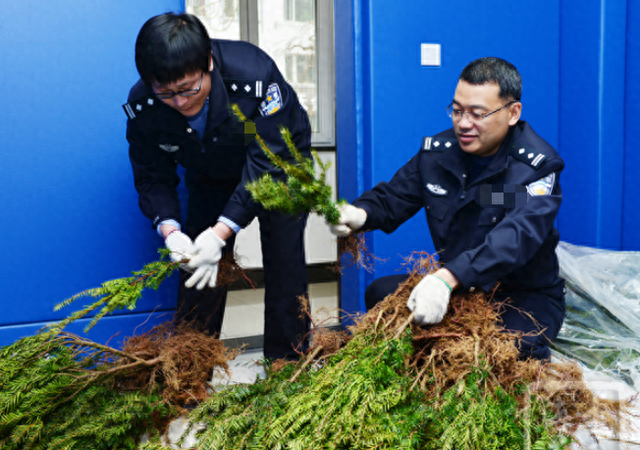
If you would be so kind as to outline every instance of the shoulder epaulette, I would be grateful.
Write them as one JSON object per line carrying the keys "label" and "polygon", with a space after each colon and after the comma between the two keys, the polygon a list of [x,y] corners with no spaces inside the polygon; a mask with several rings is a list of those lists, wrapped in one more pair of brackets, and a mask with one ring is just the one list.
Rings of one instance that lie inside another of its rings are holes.
{"label": "shoulder epaulette", "polygon": [[135,119],[139,115],[147,111],[153,107],[160,102],[156,97],[150,94],[130,102],[123,105],[122,106],[129,119]]}
{"label": "shoulder epaulette", "polygon": [[457,143],[457,140],[448,138],[436,137],[424,136],[422,144],[422,150],[427,151],[433,151],[442,152],[450,148]]}
{"label": "shoulder epaulette", "polygon": [[262,80],[241,80],[224,78],[223,80],[228,93],[231,95],[254,98],[264,98],[263,84]]}
{"label": "shoulder epaulette", "polygon": [[529,165],[534,168],[540,168],[546,161],[547,157],[548,156],[544,154],[537,151],[532,150],[525,147],[516,145],[511,147],[510,154],[520,161]]}

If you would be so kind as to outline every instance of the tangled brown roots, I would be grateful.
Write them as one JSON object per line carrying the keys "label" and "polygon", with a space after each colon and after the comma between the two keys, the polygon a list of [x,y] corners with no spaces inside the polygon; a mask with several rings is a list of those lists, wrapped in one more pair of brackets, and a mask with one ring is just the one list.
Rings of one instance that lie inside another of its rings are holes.
{"label": "tangled brown roots", "polygon": [[208,390],[214,367],[228,371],[228,361],[234,359],[240,351],[225,348],[221,340],[193,328],[187,323],[176,324],[168,322],[155,327],[143,335],[127,338],[122,349],[127,354],[156,363],[137,370],[120,379],[119,383],[123,389],[142,390],[150,391],[161,385],[161,396],[167,401],[179,406],[199,403],[209,395]]}
{"label": "tangled brown roots", "polygon": [[246,275],[245,271],[238,263],[233,252],[231,252],[223,255],[219,263],[219,269],[216,281],[216,286],[222,286],[229,285],[243,277],[252,287],[254,287],[250,279]]}
{"label": "tangled brown roots", "polygon": [[333,269],[338,273],[342,273],[343,268],[354,265],[359,268],[372,272],[376,261],[382,261],[382,259],[374,256],[368,249],[366,245],[365,232],[359,232],[357,233],[352,233],[345,237],[338,238],[338,258]]}
{"label": "tangled brown roots", "polygon": [[[589,390],[583,379],[582,369],[574,362],[544,362],[533,359],[522,360],[519,356],[519,341],[523,335],[504,330],[500,317],[502,308],[514,306],[493,301],[492,296],[483,292],[452,296],[447,314],[441,323],[426,327],[420,327],[409,322],[410,312],[406,306],[411,291],[425,275],[438,269],[438,265],[432,256],[425,253],[415,253],[406,261],[410,269],[410,277],[395,291],[363,316],[356,319],[356,324],[348,329],[352,335],[359,333],[383,333],[385,339],[393,339],[405,326],[411,326],[414,338],[414,352],[407,364],[409,376],[413,377],[413,388],[422,389],[429,398],[437,397],[457,383],[475,368],[482,368],[489,373],[486,389],[493,391],[498,386],[512,394],[521,405],[527,404],[532,394],[547,400],[554,410],[562,423],[569,425],[595,421],[611,427],[620,426],[621,411],[626,409],[626,403],[600,399]],[[325,355],[337,352],[336,343],[343,346],[350,337],[325,331],[314,338],[310,352],[321,346]],[[521,386],[529,386],[524,391]]]}

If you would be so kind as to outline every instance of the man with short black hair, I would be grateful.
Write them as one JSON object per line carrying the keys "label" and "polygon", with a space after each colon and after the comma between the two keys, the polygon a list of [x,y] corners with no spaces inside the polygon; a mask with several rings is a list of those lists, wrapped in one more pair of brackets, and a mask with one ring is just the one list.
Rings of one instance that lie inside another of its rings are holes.
{"label": "man with short black hair", "polygon": [[[504,59],[489,57],[472,61],[461,73],[452,102],[447,109],[454,128],[424,139],[421,150],[387,182],[382,182],[363,194],[350,205],[342,206],[340,224],[332,227],[334,234],[344,236],[357,229],[380,229],[389,234],[424,207],[431,235],[442,267],[432,274],[425,276],[411,293],[408,304],[416,323],[423,325],[439,323],[446,313],[452,291],[490,290],[496,283],[501,283],[493,299],[498,302],[511,298],[501,315],[505,329],[525,333],[520,342],[520,357],[550,358],[549,343],[557,336],[565,316],[564,281],[558,276],[559,266],[555,251],[559,238],[554,222],[562,199],[559,177],[565,165],[554,149],[521,120],[521,78],[516,68]],[[393,275],[375,280],[365,291],[365,304],[370,308],[396,289],[409,276]]]}
{"label": "man with short black hair", "polygon": [[[305,351],[309,322],[299,314],[299,297],[307,294],[308,288],[303,236],[307,215],[293,216],[267,211],[253,201],[244,185],[268,172],[276,179],[284,179],[284,174],[273,167],[254,139],[256,131],[274,152],[288,161],[292,158],[280,134],[279,125],[288,128],[295,146],[306,156],[310,156],[311,129],[307,114],[300,104],[296,93],[284,79],[272,59],[256,46],[245,42],[210,39],[204,25],[194,15],[169,13],[150,18],[142,27],[136,41],[135,62],[141,78],[132,88],[124,108],[128,116],[127,139],[130,145],[129,153],[141,210],[161,235],[174,261],[189,259],[182,270],[178,306],[178,319],[196,322],[214,335],[221,332],[228,286],[216,286],[219,262],[223,253],[233,251],[235,234],[257,216],[260,224],[265,286],[264,357],[296,359],[298,351]],[[185,233],[181,231],[180,205],[177,188],[180,180],[176,172],[178,163],[185,168],[185,183],[189,193]],[[230,111],[230,104],[236,103],[250,121],[241,123]]]}

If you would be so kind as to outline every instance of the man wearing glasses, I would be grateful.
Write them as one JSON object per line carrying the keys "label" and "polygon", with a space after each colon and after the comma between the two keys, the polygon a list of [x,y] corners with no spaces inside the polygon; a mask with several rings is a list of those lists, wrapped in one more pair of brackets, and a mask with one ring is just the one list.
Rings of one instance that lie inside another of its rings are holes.
{"label": "man wearing glasses", "polygon": [[[264,355],[268,358],[297,358],[296,350],[304,350],[309,321],[299,317],[299,297],[308,294],[303,238],[307,215],[294,216],[265,211],[251,199],[244,185],[268,172],[276,179],[283,179],[284,174],[273,167],[254,139],[256,131],[275,153],[288,160],[292,158],[280,134],[279,126],[289,128],[295,146],[306,156],[310,156],[311,129],[307,114],[271,58],[258,48],[246,42],[210,39],[202,23],[194,15],[170,13],[153,17],[144,24],[137,37],[135,52],[136,66],[141,78],[132,88],[124,108],[128,116],[126,135],[140,207],[164,240],[173,261],[190,260],[183,264],[178,302],[178,319],[196,323],[213,334],[220,334],[225,309],[227,286],[216,286],[219,262],[223,253],[233,251],[235,234],[257,216],[260,223],[265,285]],[[185,167],[185,183],[188,190],[188,204],[185,231],[181,232],[178,165]],[[240,123],[230,111],[230,104],[237,104],[249,121]]]}
{"label": "man wearing glasses", "polygon": [[[525,332],[520,344],[521,357],[550,358],[549,344],[557,335],[564,319],[564,282],[558,275],[558,262],[555,251],[559,238],[554,222],[562,197],[558,179],[565,164],[553,148],[521,120],[521,76],[513,65],[499,58],[481,58],[470,63],[461,73],[452,102],[446,110],[454,127],[432,137],[424,138],[421,150],[387,182],[380,183],[341,210],[340,224],[332,227],[334,233],[342,237],[357,229],[381,229],[389,234],[424,207],[430,231],[442,268],[424,277],[411,293],[407,308],[414,312],[414,322],[423,325],[439,323],[446,313],[452,291],[490,290],[499,281],[500,286],[494,297],[497,302],[512,299],[501,315],[505,329]],[[407,275],[393,275],[375,280],[365,291],[366,308],[371,308],[407,279]]]}

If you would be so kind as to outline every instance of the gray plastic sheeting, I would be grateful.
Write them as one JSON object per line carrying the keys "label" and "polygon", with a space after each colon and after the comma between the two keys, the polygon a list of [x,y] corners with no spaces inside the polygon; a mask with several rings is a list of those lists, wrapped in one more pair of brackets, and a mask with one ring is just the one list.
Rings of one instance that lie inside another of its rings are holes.
{"label": "gray plastic sheeting", "polygon": [[557,248],[560,265],[560,274],[566,281],[566,301],[567,309],[564,324],[553,346],[555,351],[580,361],[590,368],[605,373],[634,387],[636,391],[640,391],[640,252],[608,251],[561,242]]}

